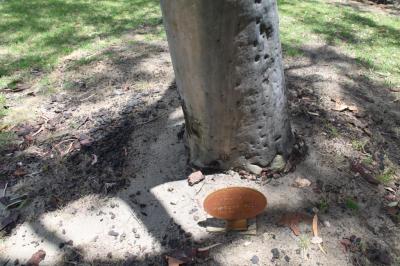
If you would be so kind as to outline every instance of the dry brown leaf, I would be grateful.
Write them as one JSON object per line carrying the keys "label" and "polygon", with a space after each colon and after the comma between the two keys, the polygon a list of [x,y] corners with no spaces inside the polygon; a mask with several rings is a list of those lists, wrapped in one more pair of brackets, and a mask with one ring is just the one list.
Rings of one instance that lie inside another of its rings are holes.
{"label": "dry brown leaf", "polygon": [[301,213],[295,212],[293,213],[288,213],[284,214],[278,222],[279,225],[286,226],[290,228],[296,236],[300,235],[299,223],[302,222],[310,222],[310,218],[308,215]]}
{"label": "dry brown leaf", "polygon": [[15,177],[19,177],[24,176],[28,173],[23,169],[21,168],[17,168],[14,172],[13,176],[14,175]]}
{"label": "dry brown leaf", "polygon": [[178,266],[182,264],[184,264],[184,262],[175,258],[168,256],[166,256],[167,262],[168,262],[168,266]]}
{"label": "dry brown leaf", "polygon": [[340,112],[344,111],[348,109],[348,105],[343,103],[336,103],[335,107],[333,108],[332,109],[332,110]]}
{"label": "dry brown leaf", "polygon": [[314,237],[318,237],[318,217],[316,213],[313,218],[312,225],[312,226]]}
{"label": "dry brown leaf", "polygon": [[352,112],[358,112],[358,107],[356,106],[348,106],[348,109]]}

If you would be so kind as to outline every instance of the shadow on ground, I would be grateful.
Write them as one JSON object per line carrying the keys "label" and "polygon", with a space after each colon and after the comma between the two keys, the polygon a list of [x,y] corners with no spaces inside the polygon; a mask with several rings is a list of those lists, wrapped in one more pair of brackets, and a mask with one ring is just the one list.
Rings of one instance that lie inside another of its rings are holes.
{"label": "shadow on ground", "polygon": [[[25,165],[40,165],[40,174],[18,180],[29,185],[27,189],[32,199],[31,207],[23,216],[38,235],[56,247],[68,240],[66,236],[55,233],[39,220],[42,216],[65,208],[79,200],[91,196],[98,197],[98,206],[111,204],[106,198],[119,198],[119,204],[126,204],[133,220],[128,220],[124,226],[130,231],[133,224],[143,226],[148,233],[147,237],[152,245],[143,251],[139,239],[135,245],[135,254],[127,253],[124,259],[109,257],[88,260],[85,256],[85,248],[77,246],[64,246],[60,249],[63,254],[60,264],[76,263],[86,265],[165,265],[161,252],[187,247],[202,246],[219,242],[224,244],[215,249],[215,254],[244,238],[236,234],[206,236],[202,238],[191,236],[187,226],[195,228],[196,222],[192,220],[179,220],[180,213],[192,211],[192,198],[197,188],[189,188],[184,180],[191,170],[186,163],[188,159],[181,136],[183,119],[179,106],[179,100],[173,80],[166,75],[159,86],[146,91],[130,91],[124,94],[124,101],[119,101],[119,95],[106,100],[118,105],[108,105],[92,114],[83,131],[71,132],[35,145],[54,151],[54,143],[71,138],[80,140],[80,147],[62,158],[51,159],[47,157],[23,154],[10,163],[21,161]],[[400,255],[396,238],[396,230],[381,224],[375,229],[374,216],[382,216],[380,199],[382,192],[334,163],[342,163],[360,154],[352,152],[342,152],[336,146],[327,148],[324,144],[364,138],[368,139],[367,152],[375,156],[384,153],[395,163],[399,161],[399,136],[395,133],[400,124],[398,103],[386,87],[368,79],[363,75],[355,60],[339,53],[332,46],[303,47],[304,58],[288,61],[286,70],[291,106],[295,127],[304,135],[311,151],[307,160],[298,166],[296,173],[306,176],[321,188],[321,193],[293,190],[290,186],[292,176],[270,181],[266,186],[276,198],[271,197],[271,208],[259,218],[259,231],[263,233],[283,231],[275,225],[280,215],[292,210],[307,210],[319,204],[322,198],[332,207],[323,217],[340,227],[340,235],[332,233],[332,256],[340,256],[341,251],[337,250],[336,243],[343,236],[356,231],[367,241],[376,240],[396,255]],[[144,44],[145,50],[153,51],[144,56],[136,56],[134,51],[122,49],[122,56],[111,64],[119,73],[115,79],[115,87],[134,81],[138,72],[147,79],[154,78],[153,73],[142,71],[138,66],[149,57],[157,58],[166,53],[165,44],[161,48]],[[339,112],[332,110],[333,103],[331,99],[338,95],[347,103],[356,105],[359,111],[357,115],[351,112]],[[169,184],[176,184],[175,189],[182,191],[188,190],[188,197],[179,200],[177,213],[171,212],[170,204],[177,195],[168,191]],[[77,110],[89,102],[74,100],[80,92],[72,90],[64,97],[64,105]],[[342,205],[346,197],[356,198],[365,207],[355,216]],[[108,82],[100,82],[101,86],[86,89],[100,95]],[[110,78],[109,68],[105,67],[98,79],[104,81]],[[292,200],[284,193],[290,188],[298,197]],[[212,261],[212,265],[225,265],[220,258]],[[362,264],[363,253],[352,259]],[[103,255],[113,251],[112,245],[109,250],[102,250]],[[100,103],[102,97],[93,99],[93,103]],[[387,217],[382,217],[385,224],[391,224]],[[93,206],[80,206],[90,211]],[[90,225],[80,225],[90,230]],[[1,261],[5,262],[7,258],[2,256]],[[126,51],[133,56],[126,57]],[[373,226],[367,223],[372,219]],[[106,99],[110,94],[104,93]]]}

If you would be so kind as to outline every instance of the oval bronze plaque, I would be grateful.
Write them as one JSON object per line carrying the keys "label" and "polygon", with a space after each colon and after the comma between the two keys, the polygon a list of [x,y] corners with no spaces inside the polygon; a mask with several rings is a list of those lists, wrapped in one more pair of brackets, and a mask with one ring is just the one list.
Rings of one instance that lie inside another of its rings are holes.
{"label": "oval bronze plaque", "polygon": [[232,220],[247,219],[255,217],[263,211],[267,204],[266,197],[260,192],[254,189],[243,187],[230,187],[215,191],[207,196],[203,203],[205,211],[216,218],[227,220]]}

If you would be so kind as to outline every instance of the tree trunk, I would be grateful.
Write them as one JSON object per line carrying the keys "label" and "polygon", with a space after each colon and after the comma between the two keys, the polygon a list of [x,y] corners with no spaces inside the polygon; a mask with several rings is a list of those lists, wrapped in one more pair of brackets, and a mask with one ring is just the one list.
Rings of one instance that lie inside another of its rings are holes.
{"label": "tree trunk", "polygon": [[234,167],[247,168],[257,165],[263,167],[269,165],[278,154],[285,158],[290,154],[293,144],[293,137],[288,116],[279,33],[276,0],[161,0],[162,11],[179,93],[181,97],[185,119],[187,143],[190,151],[191,162],[200,167],[208,167],[226,169]]}

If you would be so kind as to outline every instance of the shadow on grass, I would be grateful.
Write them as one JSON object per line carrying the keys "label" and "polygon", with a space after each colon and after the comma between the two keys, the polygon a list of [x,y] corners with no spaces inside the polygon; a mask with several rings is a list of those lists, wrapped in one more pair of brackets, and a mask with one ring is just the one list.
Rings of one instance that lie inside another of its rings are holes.
{"label": "shadow on grass", "polygon": [[8,76],[18,71],[36,68],[41,69],[47,69],[52,67],[60,57],[97,40],[112,37],[117,37],[122,33],[143,26],[153,26],[158,25],[162,22],[157,0],[86,1],[63,0],[47,1],[40,0],[28,1],[9,0],[0,3],[0,11],[2,18],[0,22],[0,45],[6,49],[11,49],[11,53],[0,57],[0,76]]}
{"label": "shadow on grass", "polygon": [[[311,33],[324,40],[327,45],[344,45],[349,52],[355,53],[359,63],[366,67],[376,70],[389,72],[394,76],[394,80],[398,80],[398,74],[395,70],[400,63],[396,57],[391,57],[397,50],[400,45],[400,21],[394,16],[391,18],[382,14],[375,14],[372,12],[361,11],[354,7],[344,7],[339,4],[313,0],[300,1],[296,0],[292,1],[280,0],[279,5],[280,12],[282,17],[293,19],[290,23],[285,23],[281,28],[283,33],[282,41],[282,45],[285,52],[290,55],[301,55],[300,46],[307,42],[307,34]],[[298,43],[297,47],[292,44]],[[288,40],[288,36],[292,36]]]}

